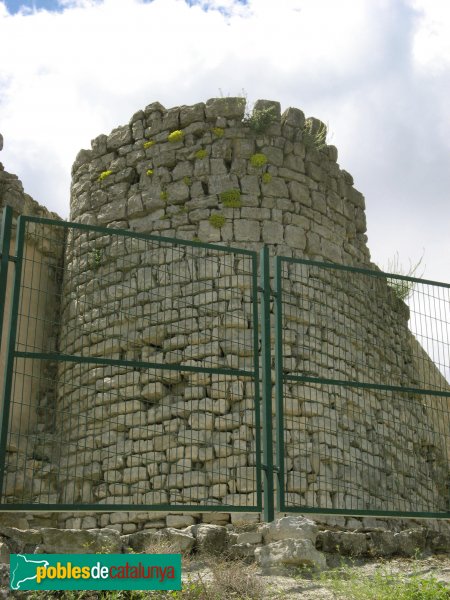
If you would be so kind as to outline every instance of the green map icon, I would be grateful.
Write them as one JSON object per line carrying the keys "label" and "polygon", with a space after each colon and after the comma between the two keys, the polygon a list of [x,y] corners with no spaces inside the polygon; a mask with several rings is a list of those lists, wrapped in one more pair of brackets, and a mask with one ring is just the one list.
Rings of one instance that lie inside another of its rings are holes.
{"label": "green map icon", "polygon": [[11,557],[10,586],[11,589],[15,590],[19,590],[24,582],[35,579],[37,578],[36,569],[39,566],[47,567],[50,563],[45,560],[32,560],[21,554],[16,555]]}

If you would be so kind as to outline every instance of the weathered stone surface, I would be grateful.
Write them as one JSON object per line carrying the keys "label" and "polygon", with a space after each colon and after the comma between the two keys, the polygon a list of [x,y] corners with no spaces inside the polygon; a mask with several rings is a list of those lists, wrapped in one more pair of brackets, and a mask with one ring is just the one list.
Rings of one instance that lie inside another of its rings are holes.
{"label": "weathered stone surface", "polygon": [[196,548],[200,551],[206,553],[219,554],[223,552],[227,544],[227,532],[226,528],[218,525],[208,524],[200,524],[187,528],[185,531],[193,535],[196,540]]}
{"label": "weathered stone surface", "polygon": [[195,539],[187,530],[182,531],[172,528],[168,528],[159,532],[147,531],[136,532],[128,536],[128,546],[135,552],[155,553],[167,551],[184,553],[189,552],[193,549],[195,543]]}
{"label": "weathered stone surface", "polygon": [[36,547],[36,553],[62,554],[67,553],[121,553],[122,547],[119,533],[112,529],[76,530],[62,530],[51,528],[44,528],[39,532],[42,536],[42,542]]}
{"label": "weathered stone surface", "polygon": [[347,556],[365,556],[368,552],[369,544],[368,535],[363,533],[344,532],[324,531],[318,533],[316,545],[318,549],[322,550],[324,552],[341,554]]}
{"label": "weathered stone surface", "polygon": [[114,150],[132,142],[132,132],[129,126],[128,125],[116,128],[112,132],[108,137],[106,142],[108,150]]}
{"label": "weathered stone surface", "polygon": [[224,117],[234,119],[243,119],[246,103],[245,98],[239,97],[234,98],[232,97],[228,97],[224,98],[214,98],[207,101],[205,111],[207,120],[213,120],[219,117]]}
{"label": "weathered stone surface", "polygon": [[265,570],[272,570],[280,567],[293,566],[308,566],[320,569],[326,569],[326,559],[324,555],[316,550],[310,539],[284,539],[277,542],[273,542],[265,546],[256,548],[255,553],[255,557],[258,564]]}
{"label": "weathered stone surface", "polygon": [[261,525],[260,530],[266,543],[268,543],[286,539],[309,540],[315,545],[318,529],[315,522],[304,517],[289,516],[276,520],[269,524]]}

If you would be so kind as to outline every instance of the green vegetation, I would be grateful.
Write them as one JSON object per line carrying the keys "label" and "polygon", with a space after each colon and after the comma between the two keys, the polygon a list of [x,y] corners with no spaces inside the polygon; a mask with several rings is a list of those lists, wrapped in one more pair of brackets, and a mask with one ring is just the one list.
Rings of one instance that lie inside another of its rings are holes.
{"label": "green vegetation", "polygon": [[[389,259],[386,272],[401,275],[407,277],[419,278],[423,276],[424,272],[424,268],[419,274],[419,270],[422,264],[423,254],[418,261],[414,264],[410,261],[409,264],[409,268],[405,270],[399,260],[399,254],[397,252],[392,259]],[[405,302],[411,295],[414,290],[416,283],[413,281],[405,280],[392,277],[393,278],[387,277],[387,283],[396,297]]]}
{"label": "green vegetation", "polygon": [[180,130],[176,130],[169,134],[168,139],[169,142],[174,143],[178,142],[183,140],[184,136],[184,132]]}
{"label": "green vegetation", "polygon": [[270,183],[272,179],[272,175],[269,173],[267,172],[262,175],[262,181],[265,185],[266,184]]}
{"label": "green vegetation", "polygon": [[406,577],[400,573],[394,573],[386,567],[377,570],[371,575],[362,575],[359,569],[344,567],[344,568],[322,573],[319,578],[321,584],[332,591],[337,599],[356,600],[450,600],[450,587],[437,581],[435,577],[431,576],[425,578],[416,573]]}
{"label": "green vegetation", "polygon": [[99,175],[98,180],[101,181],[102,181],[108,177],[113,173],[111,170],[105,170]]}
{"label": "green vegetation", "polygon": [[243,124],[248,126],[253,131],[258,134],[264,133],[276,119],[275,111],[275,107],[272,106],[267,108],[257,110],[253,110],[251,113],[247,113],[243,120]]}
{"label": "green vegetation", "polygon": [[167,191],[163,190],[160,193],[160,199],[166,202],[168,199],[168,195]]}
{"label": "green vegetation", "polygon": [[149,140],[143,144],[144,149],[147,149],[153,146],[156,142],[152,140]]}
{"label": "green vegetation", "polygon": [[314,149],[318,151],[322,149],[326,146],[327,130],[327,126],[319,121],[320,125],[316,128],[315,124],[318,121],[314,119],[306,119],[304,127],[303,132],[303,141],[306,147]]}
{"label": "green vegetation", "polygon": [[256,153],[251,156],[250,161],[252,167],[257,168],[263,167],[263,166],[267,164],[267,157],[265,154],[261,153]]}
{"label": "green vegetation", "polygon": [[146,175],[148,176],[152,176],[154,173],[153,169],[149,169],[146,171]]}
{"label": "green vegetation", "polygon": [[100,249],[93,249],[89,254],[89,267],[95,271],[96,270],[100,267],[102,260],[103,255],[103,251]]}
{"label": "green vegetation", "polygon": [[236,189],[231,189],[226,191],[225,191],[220,194],[220,199],[224,207],[231,208],[240,208],[242,204],[240,197],[240,190]]}
{"label": "green vegetation", "polygon": [[211,226],[217,229],[221,229],[224,225],[226,221],[226,219],[223,215],[218,213],[213,213],[209,218],[209,222]]}
{"label": "green vegetation", "polygon": [[100,591],[96,592],[88,591],[45,591],[33,592],[28,596],[29,600],[48,600],[52,599],[67,600],[261,600],[264,595],[265,584],[256,576],[254,568],[236,561],[225,562],[216,560],[207,565],[211,572],[211,576],[205,577],[200,574],[193,576],[189,575],[182,585],[182,591]]}
{"label": "green vegetation", "polygon": [[195,152],[195,158],[200,160],[204,159],[207,155],[207,154],[206,150],[202,149],[200,149]]}
{"label": "green vegetation", "polygon": [[188,186],[190,186],[192,182],[190,177],[189,176],[185,176],[183,179],[184,184]]}
{"label": "green vegetation", "polygon": [[219,138],[223,137],[224,133],[224,129],[220,127],[215,127],[211,129],[213,130],[212,131],[215,136]]}

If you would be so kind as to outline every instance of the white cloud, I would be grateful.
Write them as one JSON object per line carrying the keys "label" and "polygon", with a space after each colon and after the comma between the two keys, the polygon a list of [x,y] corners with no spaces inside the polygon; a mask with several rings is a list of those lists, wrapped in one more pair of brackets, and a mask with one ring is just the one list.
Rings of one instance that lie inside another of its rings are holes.
{"label": "white cloud", "polygon": [[441,72],[450,68],[450,4],[444,0],[412,0],[412,5],[420,15],[420,23],[415,37],[413,50],[415,59],[418,64],[432,74],[436,72]]}
{"label": "white cloud", "polygon": [[30,195],[67,217],[70,167],[79,149],[88,146],[92,138],[126,122],[135,111],[157,99],[167,106],[197,102],[220,94],[238,94],[244,88],[250,99],[271,98],[329,122],[340,155],[340,165],[351,173],[367,200],[370,243],[375,258],[383,262],[398,249],[401,256],[415,258],[425,246],[427,267],[437,264],[441,279],[450,278],[449,247],[441,224],[449,221],[449,192],[448,159],[450,79],[448,75],[450,30],[447,3],[430,0],[339,0],[250,0],[246,3],[229,0],[156,0],[147,3],[136,0],[61,0],[64,11],[56,13],[40,10],[33,14],[9,16],[0,0],[0,130],[6,139],[1,158],[7,169],[20,175]]}

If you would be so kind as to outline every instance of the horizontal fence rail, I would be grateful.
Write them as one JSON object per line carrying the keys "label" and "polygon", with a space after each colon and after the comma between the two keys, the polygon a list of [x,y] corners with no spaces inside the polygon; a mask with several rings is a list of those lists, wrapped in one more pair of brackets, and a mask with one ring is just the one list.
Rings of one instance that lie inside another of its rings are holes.
{"label": "horizontal fence rail", "polygon": [[2,497],[3,509],[34,509],[119,510],[194,510],[261,511],[260,419],[257,255],[250,251],[42,219],[21,217],[18,225],[16,273],[12,318],[17,327],[11,327],[5,388],[2,454],[5,460]]}
{"label": "horizontal fence rail", "polygon": [[450,433],[450,327],[450,286],[403,276],[305,260],[277,257],[275,271],[277,462],[279,466],[278,489],[280,511],[327,513],[449,517],[449,495]]}

